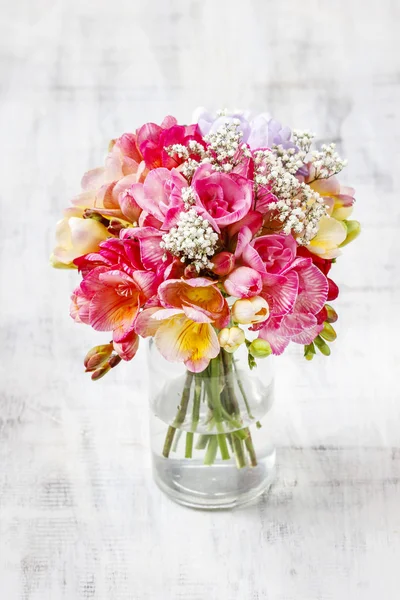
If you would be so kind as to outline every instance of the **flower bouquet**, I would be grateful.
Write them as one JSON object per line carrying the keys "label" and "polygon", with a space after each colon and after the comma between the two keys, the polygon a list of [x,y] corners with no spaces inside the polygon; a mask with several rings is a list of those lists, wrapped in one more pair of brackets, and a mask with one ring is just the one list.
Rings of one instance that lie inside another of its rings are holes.
{"label": "flower bouquet", "polygon": [[[215,117],[200,109],[192,125],[180,125],[170,115],[159,125],[149,123],[112,141],[104,166],[87,172],[82,179],[82,190],[57,226],[57,245],[51,258],[54,267],[77,268],[83,278],[72,294],[71,315],[76,322],[90,325],[96,330],[110,333],[112,340],[89,351],[83,363],[94,381],[101,378],[120,362],[133,360],[141,338],[151,338],[150,366],[154,374],[154,416],[163,422],[162,437],[152,448],[160,465],[158,483],[165,489],[185,490],[186,504],[199,505],[192,497],[206,496],[209,505],[228,505],[250,489],[253,496],[266,487],[266,466],[254,483],[254,474],[269,453],[257,451],[253,434],[263,437],[263,419],[270,405],[271,381],[268,356],[282,354],[290,342],[303,345],[305,358],[310,361],[317,351],[329,356],[337,314],[329,303],[338,296],[338,286],[327,276],[342,248],[359,234],[359,222],[349,219],[354,204],[354,189],[341,186],[336,176],[346,165],[331,144],[312,151],[313,133],[289,129],[263,114],[252,119],[247,113],[220,111]],[[211,467],[229,465],[229,476],[213,490],[198,475],[182,485],[183,464]],[[178,469],[166,476],[166,459],[180,452]],[[235,493],[227,480],[236,482]]]}

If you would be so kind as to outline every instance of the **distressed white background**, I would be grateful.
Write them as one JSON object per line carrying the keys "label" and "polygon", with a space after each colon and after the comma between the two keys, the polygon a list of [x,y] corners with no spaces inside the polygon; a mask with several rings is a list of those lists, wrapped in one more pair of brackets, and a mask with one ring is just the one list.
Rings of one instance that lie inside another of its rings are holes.
{"label": "distressed white background", "polygon": [[[302,0],[185,0],[177,1],[1,0],[0,37],[0,198],[0,600],[330,600],[398,600],[400,593],[400,396],[398,378],[400,358],[399,254],[400,63],[398,45],[400,3],[396,0]],[[133,364],[123,365],[95,385],[83,374],[81,362],[86,350],[104,337],[73,323],[68,316],[69,294],[77,279],[76,273],[51,271],[47,260],[53,244],[54,224],[71,197],[78,191],[81,173],[102,163],[109,139],[150,120],[158,122],[169,112],[187,121],[196,104],[211,107],[236,106],[269,111],[286,124],[317,130],[320,140],[334,140],[350,161],[344,179],[358,188],[355,216],[363,223],[363,236],[346,250],[332,272],[340,287],[338,335],[331,358],[304,362],[296,348],[277,362],[277,400],[272,418],[275,442],[279,448],[280,478],[269,496],[251,508],[211,515],[178,507],[162,496],[151,480],[148,445],[145,362],[141,352]]]}

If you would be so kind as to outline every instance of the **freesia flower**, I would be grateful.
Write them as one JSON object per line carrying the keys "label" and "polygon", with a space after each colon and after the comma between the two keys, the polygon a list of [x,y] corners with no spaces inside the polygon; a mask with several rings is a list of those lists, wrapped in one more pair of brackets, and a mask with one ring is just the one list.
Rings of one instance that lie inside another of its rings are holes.
{"label": "freesia flower", "polygon": [[152,215],[156,220],[162,229],[169,229],[176,224],[179,215],[184,209],[184,205],[182,197],[182,189],[188,187],[188,184],[184,177],[175,169],[169,170],[165,168],[156,168],[149,173],[144,183],[138,183],[131,186],[130,192],[133,196],[136,203],[146,213]]}
{"label": "freesia flower", "polygon": [[312,264],[311,259],[299,258],[294,261],[285,275],[297,276],[298,282],[298,293],[294,303],[290,310],[283,314],[272,314],[268,320],[259,327],[255,326],[256,330],[260,328],[259,337],[269,342],[274,354],[281,354],[291,341],[301,344],[310,344],[323,328],[316,315],[322,310],[326,302],[328,294],[328,282],[323,273]]}
{"label": "freesia flower", "polygon": [[201,106],[195,112],[193,116],[194,120],[198,122],[200,132],[204,135],[217,132],[219,128],[227,123],[231,123],[237,120],[240,130],[243,134],[242,141],[248,144],[251,149],[264,148],[272,147],[274,144],[281,145],[285,148],[295,147],[295,145],[291,140],[291,130],[287,127],[283,127],[279,122],[274,120],[267,113],[263,113],[251,118],[251,113],[243,111],[221,111],[222,114],[213,115]]}
{"label": "freesia flower", "polygon": [[246,266],[240,266],[232,271],[224,281],[224,288],[229,295],[240,298],[248,298],[259,295],[262,289],[262,279],[260,274],[256,270]]}
{"label": "freesia flower", "polygon": [[296,299],[298,290],[298,277],[296,273],[290,271],[296,252],[296,243],[293,237],[280,234],[260,237],[253,240],[251,231],[246,227],[239,232],[235,254],[238,261],[259,274],[261,282],[260,288],[256,295],[261,295],[268,303],[272,315],[282,315],[290,312]]}
{"label": "freesia flower", "polygon": [[84,254],[97,251],[100,243],[108,238],[109,234],[106,227],[98,221],[93,219],[82,219],[82,211],[74,209],[68,209],[64,218],[58,222],[56,229],[56,242],[57,244],[51,257],[51,262],[54,267],[61,268],[74,268],[73,260]]}
{"label": "freesia flower", "polygon": [[[342,186],[336,176],[332,176],[327,179],[318,179],[310,183],[310,187],[319,193],[323,197],[328,210],[328,215],[340,221],[347,219],[352,213],[355,200],[354,198],[355,192],[354,188]],[[306,181],[313,178],[312,169]]]}
{"label": "freesia flower", "polygon": [[[188,147],[190,141],[194,141],[204,147],[204,142],[199,132],[196,124],[187,126],[178,125],[175,117],[167,116],[160,126],[153,123],[148,123],[144,125],[137,130],[137,143],[146,163],[147,168],[152,169],[163,167],[170,169],[177,167],[183,162],[184,158],[175,153],[169,154],[166,148],[177,144],[181,146]],[[190,152],[189,157],[195,159],[200,158],[196,152]]]}
{"label": "freesia flower", "polygon": [[154,274],[144,271],[135,271],[130,275],[118,269],[109,269],[105,267],[95,267],[83,280],[73,295],[73,307],[77,306],[79,321],[87,322],[95,329],[99,331],[113,331],[113,339],[117,342],[123,341],[126,335],[133,330],[135,319],[140,307],[156,292],[154,288],[155,278]]}
{"label": "freesia flower", "polygon": [[218,232],[223,228],[240,220],[248,213],[251,208],[252,202],[252,192],[253,186],[251,181],[239,175],[233,173],[229,174],[219,172],[212,169],[211,165],[203,164],[197,170],[192,181],[192,187],[196,194],[195,201],[201,215],[208,220],[214,229]]}
{"label": "freesia flower", "polygon": [[[132,184],[142,181],[146,175],[146,167],[143,160],[138,161],[131,157],[134,156],[139,159],[140,155],[129,150],[127,142],[117,140],[112,147],[105,161],[105,166],[93,169],[84,174],[81,182],[82,192],[72,200],[72,204],[81,208],[89,208],[97,210],[103,215],[127,219],[132,221],[138,218],[137,206],[130,199],[127,191]],[[125,154],[126,150],[130,154]]]}
{"label": "freesia flower", "polygon": [[183,361],[191,372],[200,372],[206,368],[210,360],[218,355],[220,348],[215,328],[223,328],[229,321],[229,309],[225,299],[211,281],[203,278],[195,278],[187,280],[167,280],[159,286],[158,296],[163,307],[155,307],[144,310],[138,315],[135,326],[135,332],[144,337],[153,336],[157,347],[161,354],[169,361]]}
{"label": "freesia flower", "polygon": [[269,315],[269,306],[265,299],[260,296],[253,296],[252,298],[236,300],[231,309],[232,317],[235,322],[242,324],[249,324],[258,323],[266,320]]}
{"label": "freesia flower", "polygon": [[[183,362],[191,372],[202,372],[208,365],[211,359],[216,357],[221,350],[215,330],[209,322],[197,322],[190,319],[180,309],[146,309],[137,317],[136,328],[137,333],[143,337],[153,336],[157,348],[164,358],[171,362]],[[149,316],[148,311],[153,311]]]}
{"label": "freesia flower", "polygon": [[146,268],[142,257],[140,240],[136,238],[128,239],[110,239],[102,243],[98,252],[90,254],[80,258],[75,261],[84,276],[81,283],[72,294],[71,315],[76,321],[90,324],[95,329],[99,331],[113,331],[113,342],[131,344],[121,348],[121,357],[126,360],[125,356],[134,351],[135,341],[132,337],[135,319],[140,308],[151,298],[155,295],[161,276],[153,270]]}
{"label": "freesia flower", "polygon": [[234,326],[235,327],[225,328],[220,331],[218,335],[218,338],[221,348],[230,353],[234,353],[245,341],[245,334],[243,330],[238,327]]}
{"label": "freesia flower", "polygon": [[295,240],[292,235],[275,234],[255,238],[255,239],[251,244],[251,246],[259,255],[264,266],[264,272],[274,274],[281,273],[292,263],[296,256],[297,245]]}
{"label": "freesia flower", "polygon": [[341,254],[339,247],[345,240],[347,236],[347,229],[344,223],[341,222],[332,217],[327,216],[320,219],[317,235],[312,239],[307,247],[309,251],[316,254],[322,258],[329,259],[335,258]]}
{"label": "freesia flower", "polygon": [[[336,177],[333,176],[326,179],[317,180],[310,183],[310,187],[319,193],[324,199],[328,216],[324,217],[320,220],[317,235],[312,239],[307,247],[309,251],[323,258],[328,259],[335,258],[341,254],[340,247],[351,241],[358,235],[360,230],[359,223],[355,221],[347,221],[353,209],[355,189],[341,185]],[[313,168],[311,167],[310,172],[306,180],[312,180],[313,174]],[[349,228],[346,223],[351,223]],[[349,229],[351,229],[351,233],[349,236]]]}
{"label": "freesia flower", "polygon": [[227,303],[221,293],[211,280],[199,277],[186,280],[176,280],[170,279],[161,284],[158,289],[158,295],[160,302],[164,308],[179,309],[183,311],[186,316],[198,322],[213,322],[217,328],[223,328],[229,321],[229,308]]}

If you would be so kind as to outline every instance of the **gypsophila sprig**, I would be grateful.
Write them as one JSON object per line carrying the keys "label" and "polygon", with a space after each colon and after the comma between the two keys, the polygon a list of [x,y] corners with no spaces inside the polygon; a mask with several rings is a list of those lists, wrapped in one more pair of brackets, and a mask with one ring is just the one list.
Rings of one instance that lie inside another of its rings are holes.
{"label": "gypsophila sprig", "polygon": [[240,123],[239,119],[233,119],[231,122],[227,122],[220,126],[215,133],[209,133],[204,139],[209,143],[210,162],[212,162],[214,170],[221,170],[225,172],[231,171],[233,167],[232,160],[238,149],[244,133],[240,130]]}
{"label": "gypsophila sprig", "polygon": [[310,161],[314,168],[314,179],[326,179],[338,174],[346,165],[348,161],[341,159],[336,150],[336,145],[332,143],[328,145],[323,144],[320,151],[312,151]]}
{"label": "gypsophila sprig", "polygon": [[176,227],[173,227],[170,232],[163,235],[160,247],[175,256],[179,257],[182,262],[191,262],[199,273],[203,268],[212,268],[212,264],[209,259],[214,255],[219,236],[213,230],[208,221],[198,214],[194,208],[190,208],[187,212],[182,212],[179,217]]}

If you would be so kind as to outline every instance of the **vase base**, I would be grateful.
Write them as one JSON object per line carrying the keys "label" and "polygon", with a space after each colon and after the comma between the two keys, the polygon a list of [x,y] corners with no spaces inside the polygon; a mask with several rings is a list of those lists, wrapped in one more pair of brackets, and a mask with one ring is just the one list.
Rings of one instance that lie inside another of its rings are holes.
{"label": "vase base", "polygon": [[275,451],[271,451],[259,461],[258,465],[254,467],[247,466],[241,469],[237,468],[235,463],[231,461],[216,460],[214,464],[206,467],[201,461],[195,460],[166,458],[153,454],[153,473],[155,481],[160,489],[173,500],[180,504],[191,508],[203,510],[227,510],[250,503],[267,491],[275,479]]}

